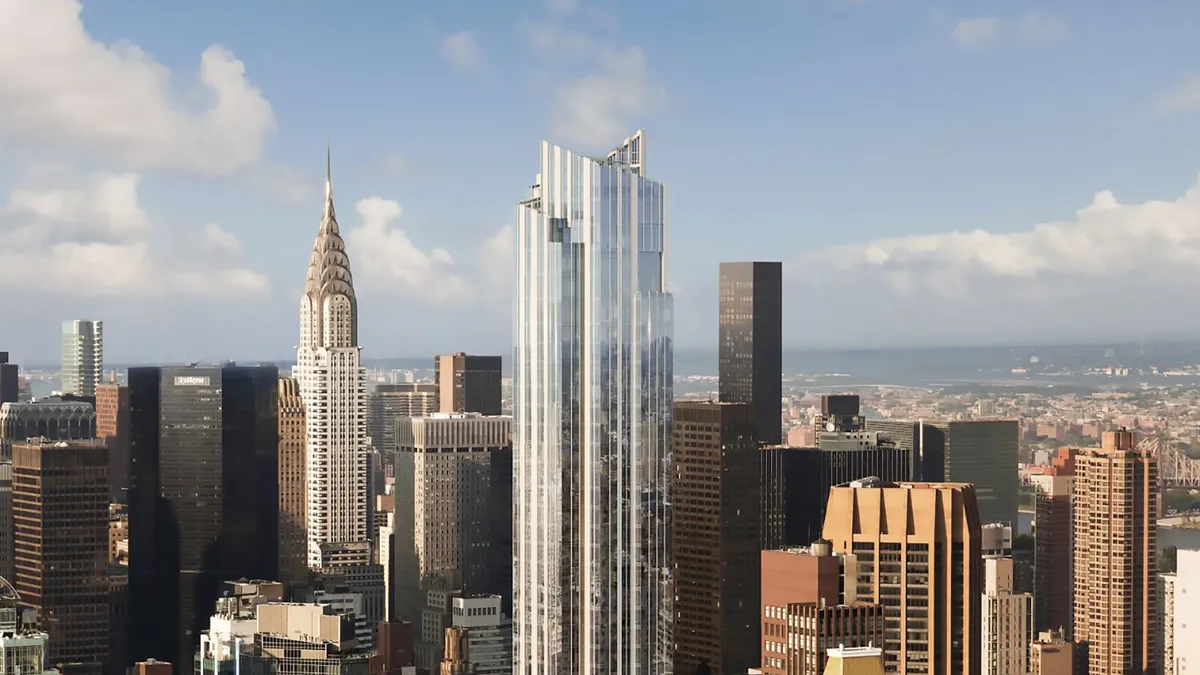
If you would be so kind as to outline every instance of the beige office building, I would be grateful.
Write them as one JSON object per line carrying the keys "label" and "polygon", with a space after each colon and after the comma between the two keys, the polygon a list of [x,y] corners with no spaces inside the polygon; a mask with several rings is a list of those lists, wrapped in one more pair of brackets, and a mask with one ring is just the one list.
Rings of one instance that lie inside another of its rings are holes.
{"label": "beige office building", "polygon": [[1157,672],[1157,570],[1158,466],[1152,453],[1137,448],[1134,433],[1123,430],[1104,433],[1101,448],[1080,450],[1075,459],[1074,510],[1075,535],[1074,584],[1074,639],[1081,672],[1090,675],[1128,675]]}
{"label": "beige office building", "polygon": [[886,483],[867,479],[831,489],[823,533],[835,552],[854,555],[857,562],[856,599],[884,605],[884,669],[888,674],[973,675],[981,672],[981,611],[982,585],[981,528],[973,485],[957,483]]}
{"label": "beige office building", "polygon": [[1065,639],[1061,630],[1041,632],[1036,641],[1032,642],[1030,646],[1030,664],[1029,671],[1030,675],[1074,675],[1073,643]]}
{"label": "beige office building", "polygon": [[281,580],[290,587],[303,579],[308,571],[307,557],[306,498],[307,493],[306,466],[306,423],[305,410],[296,379],[284,377],[279,379],[278,400],[278,473],[279,503],[279,568]]}
{"label": "beige office building", "polygon": [[984,592],[982,598],[982,620],[983,675],[1026,675],[1028,666],[1028,651],[1031,638],[1032,594],[1014,592],[1014,563],[1013,558],[993,555],[984,557]]}

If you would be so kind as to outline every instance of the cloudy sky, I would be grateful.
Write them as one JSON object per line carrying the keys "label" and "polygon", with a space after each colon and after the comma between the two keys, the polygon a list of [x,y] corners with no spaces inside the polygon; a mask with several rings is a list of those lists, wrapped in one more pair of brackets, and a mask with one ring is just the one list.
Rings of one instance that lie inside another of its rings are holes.
{"label": "cloudy sky", "polygon": [[648,130],[649,172],[670,187],[670,260],[680,346],[714,345],[718,261],[778,258],[786,266],[785,339],[791,346],[894,346],[1200,338],[1200,44],[1194,39],[1200,8],[1196,3],[1061,3],[894,0],[692,0],[322,1],[0,0],[0,345],[22,363],[55,361],[60,323],[65,318],[104,318],[110,361],[286,358],[296,341],[298,299],[321,208],[326,139],[332,139],[335,195],[360,294],[360,333],[367,357],[420,356],[451,350],[509,352],[511,223],[537,167],[538,141],[544,138],[584,151],[607,148],[641,126]]}

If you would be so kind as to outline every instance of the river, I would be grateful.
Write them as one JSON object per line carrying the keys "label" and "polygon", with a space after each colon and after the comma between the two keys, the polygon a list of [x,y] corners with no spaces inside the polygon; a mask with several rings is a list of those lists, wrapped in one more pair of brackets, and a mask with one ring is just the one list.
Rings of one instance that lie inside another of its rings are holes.
{"label": "river", "polygon": [[[1200,549],[1200,528],[1187,528],[1165,527],[1160,526],[1158,530],[1158,546],[1161,548],[1174,545],[1178,548],[1191,549]],[[1018,534],[1031,533],[1034,513],[1020,512],[1018,516]]]}

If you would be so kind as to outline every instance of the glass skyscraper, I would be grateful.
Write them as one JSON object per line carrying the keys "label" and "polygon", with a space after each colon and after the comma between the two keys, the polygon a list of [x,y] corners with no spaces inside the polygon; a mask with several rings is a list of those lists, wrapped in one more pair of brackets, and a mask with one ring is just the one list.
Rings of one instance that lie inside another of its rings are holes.
{"label": "glass skyscraper", "polygon": [[519,205],[514,376],[514,673],[522,675],[638,675],[671,672],[670,453],[672,390],[672,299],[665,286],[665,187],[645,177],[645,138],[640,131],[603,158],[588,157],[542,142],[540,171],[530,197]]}
{"label": "glass skyscraper", "polygon": [[102,381],[103,359],[103,321],[69,320],[62,323],[62,333],[61,389],[63,393],[81,396],[94,397],[96,393],[96,386]]}

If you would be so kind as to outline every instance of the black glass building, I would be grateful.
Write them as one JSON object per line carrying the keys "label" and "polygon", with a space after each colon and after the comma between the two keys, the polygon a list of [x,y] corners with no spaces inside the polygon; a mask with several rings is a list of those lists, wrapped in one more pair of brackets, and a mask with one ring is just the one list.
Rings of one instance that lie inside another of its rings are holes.
{"label": "black glass building", "polygon": [[146,367],[129,369],[131,482],[129,495],[130,535],[129,603],[131,655],[135,662],[151,658],[182,664],[192,663],[201,630],[206,629],[222,582],[241,578],[274,579],[278,577],[278,448],[277,403],[278,370],[275,366],[241,367],[232,364],[219,367]]}
{"label": "black glass building", "polygon": [[756,410],[760,442],[771,445],[782,443],[781,403],[782,395],[782,264],[777,262],[720,263],[719,298],[719,401],[725,402],[751,403]]}
{"label": "black glass building", "polygon": [[0,351],[0,404],[8,402],[17,402],[19,398],[18,368],[17,364],[9,363],[9,353],[5,351]]}

